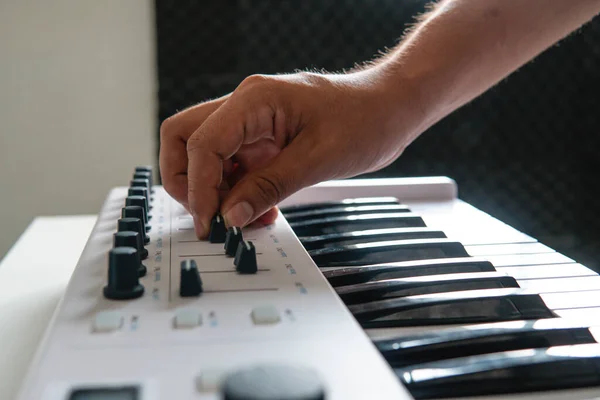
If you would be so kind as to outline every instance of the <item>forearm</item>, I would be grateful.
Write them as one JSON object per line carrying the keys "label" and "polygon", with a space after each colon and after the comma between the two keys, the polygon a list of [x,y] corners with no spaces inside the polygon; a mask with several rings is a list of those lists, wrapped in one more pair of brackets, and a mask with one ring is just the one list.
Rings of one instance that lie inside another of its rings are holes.
{"label": "forearm", "polygon": [[424,17],[395,49],[373,66],[377,74],[385,77],[385,85],[393,96],[409,88],[418,99],[423,115],[422,130],[473,99],[549,47],[593,18],[600,10],[600,0],[446,0],[441,2]]}

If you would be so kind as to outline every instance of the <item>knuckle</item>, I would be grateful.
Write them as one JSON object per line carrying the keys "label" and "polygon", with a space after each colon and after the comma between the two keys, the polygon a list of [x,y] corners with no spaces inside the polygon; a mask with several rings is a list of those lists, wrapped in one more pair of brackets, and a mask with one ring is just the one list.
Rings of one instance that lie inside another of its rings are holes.
{"label": "knuckle", "polygon": [[177,121],[178,119],[176,115],[175,115],[166,119],[161,123],[160,130],[160,136],[162,140],[171,135],[173,135],[176,130]]}
{"label": "knuckle", "polygon": [[202,133],[200,132],[196,132],[190,136],[186,143],[186,149],[188,153],[196,150],[203,146],[203,140]]}
{"label": "knuckle", "polygon": [[270,82],[271,79],[267,76],[262,74],[254,74],[247,77],[240,83],[239,88],[242,89],[246,89],[250,88]]}

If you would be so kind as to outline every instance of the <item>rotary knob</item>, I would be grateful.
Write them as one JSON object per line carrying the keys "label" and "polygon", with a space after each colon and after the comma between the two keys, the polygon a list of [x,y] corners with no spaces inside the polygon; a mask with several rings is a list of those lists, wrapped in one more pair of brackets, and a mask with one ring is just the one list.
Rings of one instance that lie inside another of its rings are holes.
{"label": "rotary knob", "polygon": [[219,214],[217,214],[212,218],[209,236],[209,241],[212,243],[225,243],[226,231],[225,223],[223,217]]}
{"label": "rotary knob", "polygon": [[241,229],[237,227],[230,227],[227,231],[224,247],[226,254],[232,257],[236,255],[239,243],[243,241],[243,237]]}
{"label": "rotary knob", "polygon": [[151,227],[145,223],[144,213],[144,209],[139,206],[127,206],[122,208],[122,218],[137,218],[141,220],[143,230],[146,232],[150,231]]}
{"label": "rotary knob", "polygon": [[142,221],[138,218],[134,218],[128,217],[130,218],[120,218],[118,221],[118,232],[125,231],[130,231],[137,232],[140,234],[144,244],[148,244],[150,242],[150,238],[146,234],[145,230],[142,225]]}
{"label": "rotary knob", "polygon": [[154,182],[153,179],[153,172],[151,167],[147,166],[139,166],[137,167],[136,167],[133,175],[133,179],[148,179],[150,187],[150,189],[152,193],[154,192],[153,187]]}
{"label": "rotary knob", "polygon": [[[136,166],[134,172],[134,173],[145,172],[150,174],[151,177],[153,173],[153,167],[149,165],[144,165],[146,166]],[[151,182],[153,182],[152,179]]]}
{"label": "rotary knob", "polygon": [[236,269],[239,273],[246,274],[255,274],[257,271],[257,264],[256,251],[255,247],[253,243],[249,241],[242,241],[238,246],[235,257],[234,262]]}
{"label": "rotary knob", "polygon": [[275,364],[266,364],[246,368],[236,371],[225,377],[222,387],[224,400],[325,400],[325,388],[319,376],[312,370],[305,367]]}
{"label": "rotary knob", "polygon": [[138,186],[136,187],[130,187],[128,190],[128,196],[142,196],[146,198],[146,202],[148,205],[148,209],[152,209],[153,208],[150,201],[150,196],[147,189],[143,187]]}
{"label": "rotary knob", "polygon": [[130,181],[130,187],[143,187],[147,189],[150,194],[151,192],[152,194],[150,181],[146,178],[135,178]]}
{"label": "rotary knob", "polygon": [[[141,260],[147,259],[148,255],[148,250],[143,247],[141,238],[138,232],[130,231],[121,231],[114,234],[113,246],[116,248],[119,247],[131,247],[137,250]],[[139,274],[140,278],[141,277],[146,275],[147,269],[140,261]]]}
{"label": "rotary knob", "polygon": [[152,217],[149,215],[149,211],[148,204],[145,197],[143,196],[128,196],[126,199],[126,206],[139,206],[143,208],[144,209],[144,213],[145,223],[148,224],[150,218]]}
{"label": "rotary knob", "polygon": [[139,268],[141,261],[138,253],[136,249],[131,247],[118,247],[110,250],[109,255],[108,282],[103,291],[104,296],[109,299],[117,300],[134,299],[142,296],[144,292],[144,288],[139,282]]}

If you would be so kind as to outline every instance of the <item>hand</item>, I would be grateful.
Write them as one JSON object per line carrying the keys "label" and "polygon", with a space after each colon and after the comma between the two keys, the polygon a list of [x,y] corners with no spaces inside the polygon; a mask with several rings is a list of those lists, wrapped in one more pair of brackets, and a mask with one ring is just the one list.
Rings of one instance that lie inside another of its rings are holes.
{"label": "hand", "polygon": [[413,96],[408,89],[395,93],[391,89],[394,85],[386,84],[382,75],[373,68],[349,74],[329,75],[306,73],[271,76],[249,76],[231,94],[189,108],[165,120],[161,127],[160,169],[165,190],[192,214],[197,236],[205,239],[210,227],[210,221],[216,212],[221,211],[227,226],[245,226],[259,218],[266,223],[271,223],[277,216],[276,204],[300,189],[326,180],[346,178],[380,169],[395,160],[416,136],[415,128],[418,115]]}

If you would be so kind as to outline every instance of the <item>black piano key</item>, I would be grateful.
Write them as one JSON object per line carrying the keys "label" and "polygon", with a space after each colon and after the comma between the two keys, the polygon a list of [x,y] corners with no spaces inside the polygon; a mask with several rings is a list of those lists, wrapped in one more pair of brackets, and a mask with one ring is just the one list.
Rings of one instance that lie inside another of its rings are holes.
{"label": "black piano key", "polygon": [[504,289],[489,289],[458,292],[440,293],[391,299],[353,305],[349,305],[348,308],[363,328],[380,328],[477,323],[549,318],[556,317],[539,295],[522,289],[506,288]]}
{"label": "black piano key", "polygon": [[351,198],[338,201],[318,202],[298,205],[283,207],[280,208],[280,212],[285,216],[290,213],[324,209],[341,207],[346,206],[367,206],[390,205],[397,205],[401,203],[397,198],[391,197],[363,197],[361,198]]}
{"label": "black piano key", "polygon": [[498,272],[480,272],[474,273],[446,274],[394,279],[352,285],[342,286],[335,289],[339,296],[346,305],[369,302],[387,299],[412,296],[435,293],[444,293],[456,291],[503,288],[519,288],[520,286],[514,278]]}
{"label": "black piano key", "polygon": [[313,219],[338,216],[351,215],[371,214],[375,213],[382,214],[389,213],[410,212],[410,210],[407,206],[398,204],[394,204],[390,205],[380,205],[358,206],[347,206],[335,207],[312,210],[308,210],[286,213],[285,217],[288,222],[294,222]]}
{"label": "black piano key", "polygon": [[600,386],[600,344],[580,344],[576,345],[521,350],[459,358],[436,362],[419,364],[409,367],[395,369],[396,375],[416,399],[450,398],[512,393],[526,393],[555,390],[595,387]]}
{"label": "black piano key", "polygon": [[383,214],[379,213],[350,216],[327,217],[295,222],[291,222],[290,226],[297,236],[313,236],[370,229],[400,228],[405,227],[426,227],[425,223],[419,215],[408,212],[396,213]]}
{"label": "black piano key", "polygon": [[462,257],[469,257],[468,253],[461,243],[447,239],[421,239],[419,240],[404,240],[376,242],[312,250],[308,252],[315,263],[320,267],[358,266],[373,264],[417,260]]}
{"label": "black piano key", "polygon": [[412,336],[375,340],[374,344],[389,364],[394,368],[404,367],[413,364],[445,360],[446,359],[530,348],[534,348],[591,343],[596,343],[596,339],[585,322],[577,322],[559,318],[538,320],[517,321],[475,325],[466,327],[444,329]]}
{"label": "black piano key", "polygon": [[391,240],[426,239],[443,238],[447,238],[446,234],[442,231],[429,228],[416,227],[414,228],[401,228],[379,229],[346,232],[323,235],[318,236],[302,237],[300,239],[303,246],[306,250],[312,250],[329,247],[336,247],[362,243]]}
{"label": "black piano key", "polygon": [[464,273],[479,272],[491,272],[496,270],[490,262],[483,258],[453,258],[443,259],[414,261],[357,267],[341,268],[333,270],[324,271],[323,274],[331,285],[335,287],[339,286],[356,284],[387,279],[402,278],[431,275]]}

